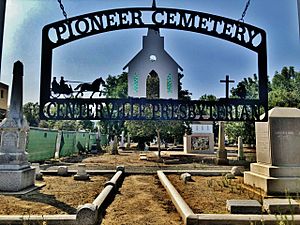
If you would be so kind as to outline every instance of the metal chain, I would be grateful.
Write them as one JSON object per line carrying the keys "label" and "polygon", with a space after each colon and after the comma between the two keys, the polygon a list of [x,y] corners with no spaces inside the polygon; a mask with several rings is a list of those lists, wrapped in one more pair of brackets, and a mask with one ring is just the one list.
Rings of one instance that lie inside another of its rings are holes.
{"label": "metal chain", "polygon": [[242,14],[242,16],[239,20],[239,21],[244,22],[244,17],[245,17],[250,4],[251,0],[248,0],[246,4],[245,8]]}
{"label": "metal chain", "polygon": [[62,0],[57,0],[59,4],[62,11],[62,13],[66,20],[68,19],[67,14],[65,10],[64,6],[62,2]]}

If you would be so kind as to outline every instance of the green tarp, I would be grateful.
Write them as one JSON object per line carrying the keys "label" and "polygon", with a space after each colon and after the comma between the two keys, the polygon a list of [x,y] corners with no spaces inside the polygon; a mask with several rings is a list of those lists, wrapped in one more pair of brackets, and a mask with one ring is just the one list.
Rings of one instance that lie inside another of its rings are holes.
{"label": "green tarp", "polygon": [[56,144],[56,140],[58,132],[55,130],[50,130],[34,128],[31,128],[29,133],[27,146],[27,150],[29,157],[29,161],[32,162],[48,160],[49,159],[54,158]]}

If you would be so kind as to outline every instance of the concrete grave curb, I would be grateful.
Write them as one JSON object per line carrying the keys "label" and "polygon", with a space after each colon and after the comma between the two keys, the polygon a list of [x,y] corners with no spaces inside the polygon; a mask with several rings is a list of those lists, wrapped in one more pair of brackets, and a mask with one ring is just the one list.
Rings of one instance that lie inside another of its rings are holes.
{"label": "concrete grave curb", "polygon": [[4,216],[0,216],[0,225],[8,225],[6,224],[15,225],[21,225],[25,224],[38,225],[42,224],[44,221],[48,225],[94,225],[101,222],[103,213],[109,205],[113,199],[118,189],[121,185],[124,179],[125,171],[125,166],[117,166],[114,176],[109,181],[105,183],[105,187],[92,203],[89,203],[78,207],[77,214],[73,215],[22,215]]}
{"label": "concrete grave curb", "polygon": [[187,204],[183,199],[175,188],[163,172],[164,171],[157,171],[157,174],[162,184],[167,191],[170,196],[172,201],[180,215],[184,221],[185,224],[187,224],[187,220],[189,216],[194,214],[193,212]]}
{"label": "concrete grave curb", "polygon": [[105,187],[92,203],[92,204],[89,203],[79,207],[77,211],[76,220],[77,220],[79,224],[92,225],[93,225],[102,221],[102,216],[105,210],[111,202],[113,199],[118,189],[121,185],[123,181],[124,178],[125,168],[124,166],[117,166],[117,170],[114,176],[109,181],[105,183]]}
{"label": "concrete grave curb", "polygon": [[43,223],[44,221],[48,225],[79,225],[76,221],[76,215],[13,215],[9,216],[0,216],[0,224],[5,225],[21,225],[26,224],[35,225],[39,225]]}
{"label": "concrete grave curb", "polygon": [[[282,218],[284,222],[285,221],[293,221],[292,225],[300,225],[300,215],[274,215],[242,214],[244,215],[238,214],[194,214],[193,212],[172,184],[164,173],[166,171],[157,171],[157,174],[162,184],[166,190],[170,197],[178,212],[182,218],[185,225],[247,225],[251,224],[251,222],[257,225],[273,225],[278,223]],[[224,171],[219,171],[219,175],[222,175]],[[214,175],[217,175],[218,171],[214,171]],[[203,171],[201,171],[201,175],[204,175]]]}

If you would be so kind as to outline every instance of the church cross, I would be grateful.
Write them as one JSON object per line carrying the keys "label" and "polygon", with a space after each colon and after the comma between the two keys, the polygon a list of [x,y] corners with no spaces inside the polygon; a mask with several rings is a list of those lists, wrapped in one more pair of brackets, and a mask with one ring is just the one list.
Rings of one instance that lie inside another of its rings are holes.
{"label": "church cross", "polygon": [[230,98],[229,97],[229,83],[234,83],[235,81],[234,80],[230,80],[229,77],[229,75],[226,75],[226,80],[220,80],[221,83],[226,83],[226,99]]}

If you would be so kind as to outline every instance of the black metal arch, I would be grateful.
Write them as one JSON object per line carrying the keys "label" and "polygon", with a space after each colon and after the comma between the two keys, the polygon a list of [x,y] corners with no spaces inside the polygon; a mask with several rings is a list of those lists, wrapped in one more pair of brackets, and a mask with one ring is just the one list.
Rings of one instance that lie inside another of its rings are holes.
{"label": "black metal arch", "polygon": [[[141,7],[139,8],[123,8],[100,11],[81,15],[46,25],[43,29],[42,34],[41,80],[40,87],[40,103],[41,107],[40,114],[42,118],[46,119],[43,113],[43,108],[50,99],[50,90],[53,49],[76,40],[102,33],[119,30],[137,28],[161,28],[174,29],[194,32],[207,35],[228,41],[239,45],[257,53],[258,61],[259,93],[259,103],[267,110],[268,101],[267,94],[267,61],[266,38],[266,32],[259,28],[242,22],[211,14],[188,10],[168,8],[147,8]],[[50,38],[50,30],[54,35]],[[266,113],[265,118],[268,118]]]}

